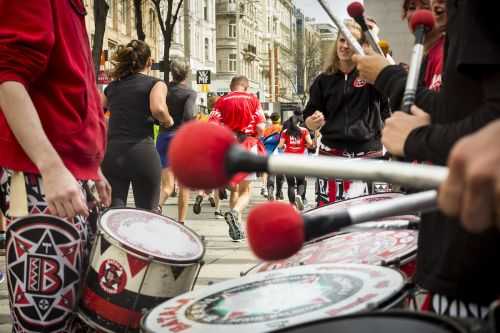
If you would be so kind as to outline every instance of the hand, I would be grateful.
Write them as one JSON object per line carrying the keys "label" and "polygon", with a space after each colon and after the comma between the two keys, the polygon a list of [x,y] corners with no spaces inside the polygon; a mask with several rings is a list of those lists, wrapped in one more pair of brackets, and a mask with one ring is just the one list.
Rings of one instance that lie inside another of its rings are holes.
{"label": "hand", "polygon": [[478,132],[459,141],[452,150],[449,157],[448,164],[450,170],[447,180],[440,186],[438,201],[439,206],[446,215],[460,218],[465,228],[472,232],[481,232],[494,225],[496,219],[496,225],[500,230],[500,149],[498,145],[498,137],[500,133],[500,121],[496,121]]}
{"label": "hand", "polygon": [[365,48],[365,56],[354,54],[352,59],[356,66],[361,78],[365,80],[370,84],[374,84],[377,78],[380,73],[385,67],[390,65],[389,61],[383,56],[376,53],[370,48]]}
{"label": "hand", "polygon": [[411,111],[411,115],[399,111],[394,113],[390,118],[386,119],[384,128],[382,132],[382,143],[392,155],[400,156],[404,156],[404,145],[409,134],[416,128],[426,126],[431,123],[431,118],[428,114],[416,106],[412,106]]}
{"label": "hand", "polygon": [[95,181],[95,184],[96,188],[99,198],[101,204],[105,207],[109,207],[111,204],[111,196],[112,190],[111,186],[105,177],[102,173],[101,169],[99,167],[98,173],[99,179]]}
{"label": "hand", "polygon": [[305,123],[307,127],[311,130],[317,130],[322,127],[325,123],[325,119],[323,113],[319,111],[315,111],[310,117],[306,118]]}
{"label": "hand", "polygon": [[89,212],[86,204],[84,195],[80,185],[71,173],[62,165],[58,167],[49,168],[41,172],[45,196],[49,208],[52,214],[64,218],[72,218],[77,215],[88,216]]}

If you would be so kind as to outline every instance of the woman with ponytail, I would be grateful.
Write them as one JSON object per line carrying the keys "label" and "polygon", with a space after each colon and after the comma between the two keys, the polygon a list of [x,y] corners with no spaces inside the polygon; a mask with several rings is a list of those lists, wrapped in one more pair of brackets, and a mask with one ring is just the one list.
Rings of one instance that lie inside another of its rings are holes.
{"label": "woman with ponytail", "polygon": [[160,176],[161,172],[160,161],[153,139],[153,125],[156,120],[165,127],[173,126],[173,120],[169,113],[166,103],[167,87],[163,81],[147,75],[152,65],[151,52],[149,46],[142,41],[133,40],[125,46],[120,45],[113,56],[114,68],[112,72],[113,81],[107,86],[104,92],[104,104],[110,111],[108,135],[108,146],[102,166],[102,170],[112,185],[112,207],[126,207],[129,186],[132,185],[136,207],[151,210],[157,209],[160,191]]}
{"label": "woman with ponytail", "polygon": [[[288,119],[286,129],[283,130],[278,147],[280,149],[284,149],[284,153],[304,154],[307,148],[312,148],[313,142],[307,129],[299,126],[299,124],[303,122],[302,116],[298,115],[294,115]],[[295,204],[298,210],[303,210],[304,206],[302,198],[304,196],[306,188],[306,182],[305,177],[287,176],[286,177],[288,188],[288,196],[290,203]],[[297,185],[297,194],[295,188]]]}

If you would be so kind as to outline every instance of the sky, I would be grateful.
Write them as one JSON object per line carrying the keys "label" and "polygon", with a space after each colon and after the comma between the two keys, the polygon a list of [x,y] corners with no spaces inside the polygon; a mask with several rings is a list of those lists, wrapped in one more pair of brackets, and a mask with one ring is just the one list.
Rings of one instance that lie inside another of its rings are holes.
{"label": "sky", "polygon": [[[303,11],[305,15],[311,17],[316,18],[316,23],[332,23],[330,19],[316,0],[295,0],[295,5]],[[348,16],[346,9],[349,4],[355,0],[326,0],[326,1],[333,13],[342,18],[347,18]],[[363,2],[362,0],[358,0],[359,2]]]}

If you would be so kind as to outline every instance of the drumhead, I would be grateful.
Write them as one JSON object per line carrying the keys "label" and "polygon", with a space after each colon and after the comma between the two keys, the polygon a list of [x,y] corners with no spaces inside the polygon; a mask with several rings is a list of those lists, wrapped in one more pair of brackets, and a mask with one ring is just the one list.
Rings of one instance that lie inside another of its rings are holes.
{"label": "drumhead", "polygon": [[254,267],[250,272],[259,272],[285,268],[301,265],[335,263],[353,263],[377,265],[385,264],[390,265],[391,263],[398,262],[404,263],[407,259],[415,256],[417,251],[418,232],[415,230],[382,230],[370,229],[372,230],[358,231],[336,235],[318,242],[307,245],[303,248],[295,255],[285,260],[273,262],[263,262]]}
{"label": "drumhead", "polygon": [[143,210],[126,208],[122,209],[109,209],[102,214],[99,220],[99,226],[101,230],[124,246],[147,256],[151,256],[158,260],[183,263],[196,262],[200,260],[204,253],[204,246],[201,240],[194,232],[173,220],[166,217]]}
{"label": "drumhead", "polygon": [[409,333],[465,333],[466,329],[458,325],[458,323],[444,317],[439,317],[434,315],[407,311],[390,311],[388,312],[377,312],[362,314],[358,314],[337,318],[328,319],[310,323],[275,331],[273,332],[302,333],[330,333],[334,332],[351,333],[371,333],[375,332],[394,333],[398,333],[402,332]]}
{"label": "drumhead", "polygon": [[282,327],[286,327],[314,320],[353,313],[379,306],[400,294],[404,286],[404,278],[399,272],[385,267],[352,264],[334,265],[325,264],[290,268],[277,271],[260,273],[220,283],[176,297],[158,306],[143,318],[142,328],[146,332],[175,332],[189,328],[189,332],[216,332],[220,333],[231,332],[267,332]]}

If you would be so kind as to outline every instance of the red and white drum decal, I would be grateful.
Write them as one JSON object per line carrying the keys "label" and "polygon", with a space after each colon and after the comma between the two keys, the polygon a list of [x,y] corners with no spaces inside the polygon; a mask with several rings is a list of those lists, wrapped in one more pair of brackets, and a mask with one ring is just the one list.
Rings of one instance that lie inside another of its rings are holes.
{"label": "red and white drum decal", "polygon": [[117,294],[121,292],[125,287],[127,280],[127,276],[123,267],[120,263],[112,259],[107,259],[101,263],[98,275],[99,284],[102,289],[106,292],[110,294]]}
{"label": "red and white drum decal", "polygon": [[8,284],[12,296],[11,305],[15,318],[15,322],[19,322],[25,328],[29,327],[34,331],[57,331],[62,329],[67,316],[74,309],[80,274],[79,268],[81,264],[81,245],[78,231],[72,224],[51,216],[42,215],[29,217],[17,220],[11,223],[7,231],[7,250],[8,256],[7,260]]}
{"label": "red and white drum decal", "polygon": [[128,209],[112,209],[103,213],[99,222],[101,229],[128,247],[140,253],[151,255],[156,258],[180,262],[190,262],[197,261],[204,253],[203,245],[197,236],[193,232],[186,228],[180,228],[175,221],[171,220],[159,215],[140,210]]}
{"label": "red and white drum decal", "polygon": [[193,292],[179,296],[158,306],[143,319],[142,327],[145,332],[177,332],[187,329],[191,332],[265,332],[275,328],[289,326],[303,322],[347,314],[364,310],[370,305],[380,305],[401,292],[404,282],[400,273],[391,269],[376,266],[348,265],[315,265],[290,268],[278,271],[261,273],[239,279],[227,281]]}
{"label": "red and white drum decal", "polygon": [[390,264],[396,262],[404,262],[407,260],[414,259],[417,249],[417,244],[418,232],[414,230],[368,230],[366,231],[358,231],[334,236],[306,246],[297,254],[286,260],[274,262],[265,262],[255,267],[252,271],[259,272],[301,265],[324,263],[354,263],[378,265],[385,263]]}

